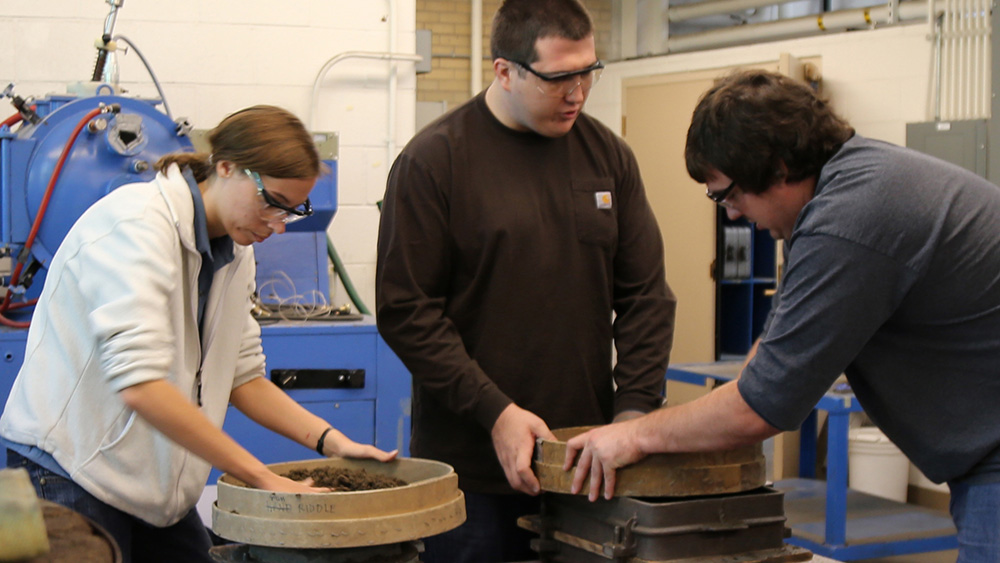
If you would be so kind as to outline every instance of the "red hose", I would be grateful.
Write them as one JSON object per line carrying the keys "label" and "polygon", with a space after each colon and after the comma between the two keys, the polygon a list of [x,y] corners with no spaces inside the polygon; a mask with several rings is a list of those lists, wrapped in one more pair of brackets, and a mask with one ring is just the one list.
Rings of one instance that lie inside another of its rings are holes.
{"label": "red hose", "polygon": [[[0,315],[0,324],[13,328],[29,328],[31,322],[14,321],[1,314]],[[8,310],[15,310],[30,307],[37,303],[38,299],[32,299],[23,303],[11,303]]]}
{"label": "red hose", "polygon": [[30,307],[36,304],[38,300],[37,298],[20,303],[13,303],[9,306],[9,310],[15,310]]}
{"label": "red hose", "polygon": [[[40,204],[23,250],[25,254],[30,250],[40,228],[41,223],[64,164],[70,153],[72,146],[85,125],[94,117],[103,112],[103,108],[95,108],[87,113],[77,124],[66,143],[54,169],[42,200]],[[8,290],[0,307],[0,324],[20,328],[27,328],[30,323],[13,321],[2,315],[11,308],[11,297],[13,293],[12,289],[16,286],[25,262],[18,262],[8,285]],[[4,124],[16,117],[12,116],[3,122]],[[20,118],[20,113],[16,116]]]}
{"label": "red hose", "polygon": [[21,329],[30,327],[30,322],[26,322],[14,321],[1,314],[0,315],[0,324],[4,325],[11,328],[17,328]]}
{"label": "red hose", "polygon": [[11,127],[15,124],[21,121],[24,117],[19,113],[15,113],[3,121],[0,126],[6,126]]}

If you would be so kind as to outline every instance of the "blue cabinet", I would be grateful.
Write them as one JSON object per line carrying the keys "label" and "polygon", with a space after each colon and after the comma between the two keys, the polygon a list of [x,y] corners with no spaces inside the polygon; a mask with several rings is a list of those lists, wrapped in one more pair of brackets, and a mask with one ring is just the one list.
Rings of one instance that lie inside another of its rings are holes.
{"label": "blue cabinet", "polygon": [[734,221],[729,219],[724,208],[719,207],[717,225],[717,250],[715,266],[715,278],[717,282],[716,321],[716,359],[730,359],[745,356],[760,333],[771,307],[773,293],[777,285],[777,257],[775,240],[765,231],[756,230],[753,224],[742,217]]}
{"label": "blue cabinet", "polygon": [[[4,406],[9,395],[14,381],[23,362],[25,351],[27,331],[4,328],[0,328],[0,413],[2,413]],[[0,466],[5,465],[5,459],[0,459]]]}

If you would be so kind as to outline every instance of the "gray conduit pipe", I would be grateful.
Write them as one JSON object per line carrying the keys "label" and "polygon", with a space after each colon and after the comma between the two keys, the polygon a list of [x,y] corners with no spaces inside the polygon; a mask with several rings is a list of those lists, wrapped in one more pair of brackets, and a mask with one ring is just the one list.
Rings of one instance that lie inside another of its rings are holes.
{"label": "gray conduit pipe", "polygon": [[[826,32],[838,32],[853,28],[873,27],[878,24],[885,24],[890,18],[890,8],[886,5],[872,7],[839,11],[804,17],[757,24],[751,24],[680,36],[673,36],[667,40],[663,53],[674,53],[724,47],[770,40],[788,39],[815,35]],[[926,2],[918,0],[901,3],[898,7],[898,19],[900,23],[925,20],[927,16]]]}
{"label": "gray conduit pipe", "polygon": [[313,84],[309,112],[306,122],[311,130],[315,130],[315,125],[313,121],[316,113],[318,96],[322,81],[325,76],[333,66],[345,60],[352,59],[363,59],[397,61],[408,61],[415,62],[423,60],[420,55],[405,53],[377,52],[355,51],[347,51],[336,55],[328,60],[317,74]]}
{"label": "gray conduit pipe", "polygon": [[707,16],[732,13],[747,10],[788,3],[796,0],[711,0],[707,1],[668,7],[667,16],[669,22],[678,22]]}

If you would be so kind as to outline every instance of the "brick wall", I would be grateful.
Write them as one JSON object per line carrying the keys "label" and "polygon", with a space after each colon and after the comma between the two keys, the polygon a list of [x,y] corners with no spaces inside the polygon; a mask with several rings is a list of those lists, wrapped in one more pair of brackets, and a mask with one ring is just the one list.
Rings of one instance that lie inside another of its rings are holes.
{"label": "brick wall", "polygon": [[[416,0],[416,28],[432,31],[432,72],[417,77],[417,102],[446,102],[448,109],[457,106],[470,98],[471,3],[479,0]],[[604,59],[610,42],[612,13],[611,0],[583,0],[584,4],[590,12],[595,23],[598,57]],[[482,84],[484,88],[493,80],[492,59],[489,53],[490,30],[493,17],[502,0],[482,0],[483,27],[481,31],[483,38]]]}

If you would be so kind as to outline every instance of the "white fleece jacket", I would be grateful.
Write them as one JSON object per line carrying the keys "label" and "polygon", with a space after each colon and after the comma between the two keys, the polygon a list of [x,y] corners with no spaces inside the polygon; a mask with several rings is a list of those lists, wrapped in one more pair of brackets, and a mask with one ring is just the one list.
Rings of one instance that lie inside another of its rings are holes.
{"label": "white fleece jacket", "polygon": [[235,246],[235,259],[216,273],[204,314],[204,331],[200,340],[197,324],[197,289],[202,258],[195,247],[193,204],[189,186],[175,165],[150,182],[119,187],[83,213],[55,254],[28,333],[25,359],[0,420],[0,434],[7,440],[36,446],[50,453],[78,484],[102,501],[159,527],[174,524],[196,504],[210,471],[209,464],[170,441],[123,404],[120,390],[149,380],[166,380],[197,401],[196,373],[202,369],[202,412],[217,426],[222,427],[232,389],[265,373],[259,326],[249,314],[255,267],[252,247]]}

